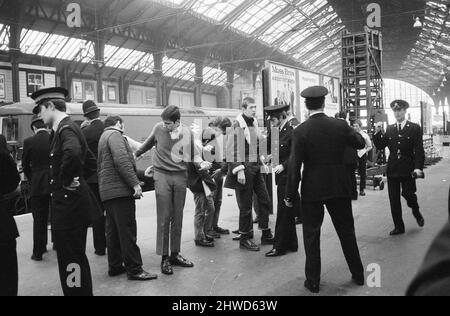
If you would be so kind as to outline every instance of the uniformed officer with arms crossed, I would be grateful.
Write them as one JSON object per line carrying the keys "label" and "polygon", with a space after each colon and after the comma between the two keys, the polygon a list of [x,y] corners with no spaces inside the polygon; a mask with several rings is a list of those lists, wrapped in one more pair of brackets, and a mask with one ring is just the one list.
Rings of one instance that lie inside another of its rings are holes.
{"label": "uniformed officer with arms crossed", "polygon": [[50,149],[50,180],[52,217],[51,221],[54,241],[56,247],[60,278],[64,296],[93,296],[91,273],[89,263],[85,253],[87,232],[88,227],[100,213],[100,209],[85,180],[96,171],[96,161],[89,149],[80,127],[73,122],[66,113],[66,105],[65,101],[69,92],[63,88],[50,88],[35,92],[32,96],[36,103],[34,113],[39,113],[45,123],[52,125],[52,133]]}
{"label": "uniformed officer with arms crossed", "polygon": [[[285,255],[288,252],[298,252],[298,239],[296,229],[295,211],[291,208],[287,208],[284,201],[288,176],[288,168],[292,145],[292,138],[295,124],[295,120],[289,120],[287,113],[289,106],[273,106],[264,108],[270,119],[272,129],[278,129],[277,133],[270,132],[271,137],[268,140],[268,144],[269,152],[272,156],[272,163],[275,167],[273,171],[275,174],[275,180],[277,187],[278,204],[276,228],[275,229],[274,246],[272,250],[265,255],[268,257],[276,257]],[[298,193],[295,202],[295,210],[300,209],[300,197]],[[273,148],[271,144],[278,144],[277,148]]]}
{"label": "uniformed officer with arms crossed", "polygon": [[396,124],[388,126],[386,133],[383,133],[381,124],[377,125],[377,131],[373,138],[375,146],[381,151],[388,147],[390,154],[388,162],[387,174],[388,180],[388,188],[392,214],[395,226],[395,229],[389,234],[392,236],[400,235],[405,233],[405,225],[402,216],[401,194],[405,198],[415,217],[419,226],[424,227],[425,221],[420,211],[417,195],[416,178],[424,178],[423,172],[425,159],[425,154],[423,144],[423,134],[420,126],[410,122],[406,119],[406,115],[409,104],[405,101],[401,100],[397,100],[391,103],[397,122]]}
{"label": "uniformed officer with arms crossed", "polygon": [[[344,121],[329,117],[323,113],[325,106],[325,96],[329,93],[326,88],[318,86],[309,88],[303,91],[301,95],[306,99],[306,106],[310,113],[310,118],[294,131],[293,142],[288,172],[288,181],[286,195],[286,204],[289,208],[294,206],[294,201],[298,193],[299,182],[302,181],[303,230],[306,256],[306,278],[305,287],[313,293],[318,293],[320,289],[321,270],[320,233],[324,218],[324,205],[327,208],[339,237],[354,282],[360,286],[364,285],[364,270],[361,260],[356,238],[351,198],[352,192],[350,176],[344,166],[344,150],[347,145],[355,149],[361,149],[365,147],[365,142],[362,136],[353,129]],[[304,164],[303,176],[301,174],[301,169]]]}
{"label": "uniformed officer with arms crossed", "polygon": [[42,119],[35,114],[32,119],[31,127],[35,135],[29,138],[24,141],[22,165],[25,175],[30,183],[30,189],[31,203],[33,218],[33,236],[34,242],[32,260],[37,261],[42,261],[43,254],[47,251],[48,233],[48,224],[50,205],[49,164],[50,166],[50,135]]}
{"label": "uniformed officer with arms crossed", "polygon": [[[93,101],[89,100],[83,103],[83,113],[87,120],[82,124],[82,132],[86,139],[89,148],[94,155],[97,160],[98,158],[98,149],[99,141],[105,129],[104,124],[100,118],[100,109]],[[93,225],[93,237],[95,252],[96,255],[101,256],[106,256],[106,234],[105,230],[106,224],[106,217],[104,211],[103,211],[102,215]],[[96,197],[98,202],[103,210],[105,209],[103,206],[100,198],[98,173],[97,172],[86,180],[91,190]]]}

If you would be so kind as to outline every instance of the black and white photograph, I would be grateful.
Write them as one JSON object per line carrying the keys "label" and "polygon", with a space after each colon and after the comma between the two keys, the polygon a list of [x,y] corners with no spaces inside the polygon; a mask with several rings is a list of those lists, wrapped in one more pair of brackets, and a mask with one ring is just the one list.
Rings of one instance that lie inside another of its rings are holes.
{"label": "black and white photograph", "polygon": [[0,297],[148,297],[149,311],[160,310],[162,314],[255,312],[287,314],[303,308],[298,297],[385,297],[450,296],[450,0],[0,0]]}

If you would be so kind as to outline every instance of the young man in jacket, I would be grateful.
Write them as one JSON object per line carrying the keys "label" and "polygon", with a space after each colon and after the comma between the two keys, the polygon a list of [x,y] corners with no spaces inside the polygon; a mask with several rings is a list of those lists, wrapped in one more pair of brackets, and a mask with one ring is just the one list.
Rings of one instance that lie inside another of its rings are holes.
{"label": "young man in jacket", "polygon": [[142,267],[142,258],[137,242],[136,204],[134,200],[142,198],[142,189],[136,173],[136,166],[131,148],[123,135],[124,129],[123,120],[118,116],[109,116],[105,122],[105,130],[100,139],[98,153],[98,171],[100,196],[107,213],[106,223],[109,270],[109,276],[114,277],[127,272],[128,280],[142,281],[155,280],[157,276],[145,272]]}

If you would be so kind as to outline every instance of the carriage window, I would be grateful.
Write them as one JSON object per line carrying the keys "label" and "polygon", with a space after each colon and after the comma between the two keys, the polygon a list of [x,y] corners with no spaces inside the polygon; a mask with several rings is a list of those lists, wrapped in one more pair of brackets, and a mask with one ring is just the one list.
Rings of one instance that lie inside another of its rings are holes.
{"label": "carriage window", "polygon": [[15,141],[16,142],[18,141],[19,125],[18,119],[16,118],[1,118],[1,133],[7,140],[9,142]]}

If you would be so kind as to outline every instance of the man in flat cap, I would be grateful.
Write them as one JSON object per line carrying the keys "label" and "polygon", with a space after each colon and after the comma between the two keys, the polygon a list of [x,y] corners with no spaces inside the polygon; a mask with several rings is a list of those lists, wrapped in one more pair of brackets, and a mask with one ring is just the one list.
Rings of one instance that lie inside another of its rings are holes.
{"label": "man in flat cap", "polygon": [[388,146],[390,153],[387,172],[389,197],[395,228],[390,234],[392,236],[400,235],[405,233],[405,226],[402,215],[401,195],[405,198],[409,207],[411,208],[419,226],[424,227],[425,221],[420,211],[417,195],[416,178],[424,178],[423,172],[425,159],[425,154],[423,144],[423,134],[420,126],[410,122],[406,119],[407,110],[410,105],[405,101],[401,100],[397,100],[391,103],[391,107],[394,112],[397,123],[389,126],[388,127],[386,133],[382,133],[382,126],[378,125],[376,133],[373,140],[375,145],[379,150],[383,150]]}
{"label": "man in flat cap", "polygon": [[48,233],[48,224],[50,205],[50,186],[49,182],[50,150],[50,135],[43,120],[38,115],[34,115],[32,119],[31,128],[35,135],[24,140],[22,163],[24,173],[30,184],[30,190],[31,204],[33,219],[33,242],[34,240],[33,253],[31,259],[35,261],[42,261],[43,254],[47,251]]}
{"label": "man in flat cap", "polygon": [[51,221],[54,241],[56,248],[61,284],[65,296],[93,296],[91,273],[89,263],[85,253],[87,232],[88,227],[100,212],[99,207],[88,186],[85,179],[91,176],[96,171],[96,163],[95,158],[89,149],[81,130],[69,117],[66,113],[66,100],[68,93],[65,88],[51,88],[37,91],[32,96],[36,103],[34,113],[39,113],[45,124],[50,124],[52,128],[52,133],[50,149],[50,181],[52,216]]}
{"label": "man in flat cap", "polygon": [[[277,217],[273,249],[265,255],[268,257],[276,257],[285,255],[288,252],[298,252],[298,239],[296,229],[295,211],[291,208],[286,207],[284,200],[288,176],[288,168],[292,145],[292,138],[295,127],[295,122],[290,121],[288,116],[289,106],[279,105],[264,108],[267,114],[268,114],[272,129],[271,136],[268,141],[268,151],[272,156],[272,163],[275,167],[274,169],[278,200],[277,213]],[[298,192],[295,201],[295,209],[300,209],[300,196]],[[276,148],[272,148],[272,144],[277,144]]]}
{"label": "man in flat cap", "polygon": [[[83,113],[86,119],[85,123],[82,126],[82,132],[86,139],[89,148],[98,161],[98,153],[99,141],[105,129],[104,124],[100,118],[100,109],[94,101],[89,100],[83,103]],[[97,221],[93,225],[93,237],[95,254],[99,256],[106,256],[106,233],[105,231],[106,219],[104,211]],[[99,190],[99,185],[98,174],[97,172],[87,179],[89,187],[96,197],[99,204],[103,210],[105,210],[101,202]]]}
{"label": "man in flat cap", "polygon": [[[325,87],[315,86],[302,91],[302,95],[306,100],[306,106],[310,113],[310,118],[294,131],[293,145],[288,172],[288,179],[285,202],[288,207],[293,207],[298,192],[299,182],[302,181],[301,196],[302,194],[303,230],[306,255],[306,278],[305,287],[310,291],[317,294],[320,290],[321,272],[320,237],[321,228],[324,218],[324,206],[326,206],[339,237],[354,282],[361,286],[365,284],[364,273],[356,238],[351,199],[352,195],[350,177],[344,166],[344,149],[347,145],[357,149],[365,148],[365,142],[361,135],[354,130],[344,121],[329,117],[323,112],[325,107],[325,96],[329,93]],[[302,166],[304,166],[303,175],[301,175]]]}

